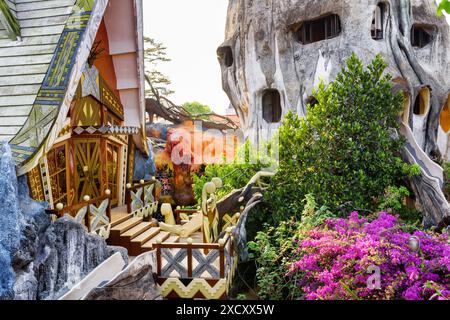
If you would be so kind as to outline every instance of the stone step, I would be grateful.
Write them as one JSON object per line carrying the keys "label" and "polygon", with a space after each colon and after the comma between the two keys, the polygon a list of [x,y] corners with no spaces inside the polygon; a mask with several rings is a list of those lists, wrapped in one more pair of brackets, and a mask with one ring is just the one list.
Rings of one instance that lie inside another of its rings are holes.
{"label": "stone step", "polygon": [[133,217],[111,228],[111,232],[114,233],[120,233],[120,235],[133,228],[139,224],[143,221],[143,218]]}
{"label": "stone step", "polygon": [[132,215],[130,214],[128,215],[127,215],[111,223],[111,228],[113,228],[118,225],[132,218]]}
{"label": "stone step", "polygon": [[162,242],[165,243],[178,243],[180,239],[180,237],[175,235],[173,235],[171,236]]}
{"label": "stone step", "polygon": [[143,252],[150,251],[153,249],[153,245],[159,240],[161,240],[162,243],[170,237],[170,233],[168,232],[163,231],[142,245]]}
{"label": "stone step", "polygon": [[125,247],[125,248],[129,247],[130,243],[131,240],[139,236],[154,226],[152,222],[141,222],[136,226],[130,229],[121,235],[120,236],[120,241],[119,245]]}
{"label": "stone step", "polygon": [[129,250],[129,255],[133,256],[137,256],[141,254],[142,251],[141,248],[142,245],[160,233],[160,228],[158,227],[152,227],[130,241],[128,247],[127,245],[128,252]]}

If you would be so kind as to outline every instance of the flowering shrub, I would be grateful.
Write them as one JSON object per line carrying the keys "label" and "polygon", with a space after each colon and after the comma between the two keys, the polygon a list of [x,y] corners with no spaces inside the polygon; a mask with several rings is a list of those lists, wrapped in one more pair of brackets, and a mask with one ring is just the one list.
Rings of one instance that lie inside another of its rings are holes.
{"label": "flowering shrub", "polygon": [[[416,231],[412,234],[404,232],[396,217],[387,213],[380,213],[376,219],[370,222],[364,218],[360,218],[357,212],[353,212],[349,219],[329,219],[321,226],[310,230],[306,233],[307,237],[298,242],[298,260],[291,264],[289,276],[301,274],[301,279],[298,283],[308,300],[325,299],[335,300],[344,299],[401,299],[412,300],[435,299],[450,299],[450,248],[448,235],[439,235],[422,231]],[[415,251],[410,243],[411,239],[419,241],[420,247]],[[375,273],[368,272],[381,271],[378,286]]]}

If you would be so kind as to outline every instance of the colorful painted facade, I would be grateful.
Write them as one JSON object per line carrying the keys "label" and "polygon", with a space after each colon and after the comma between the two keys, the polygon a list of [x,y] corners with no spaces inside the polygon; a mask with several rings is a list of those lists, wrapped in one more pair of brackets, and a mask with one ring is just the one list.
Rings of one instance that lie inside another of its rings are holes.
{"label": "colorful painted facade", "polygon": [[53,208],[58,204],[68,207],[82,202],[84,197],[98,198],[110,191],[111,205],[120,206],[125,204],[126,184],[132,180],[134,153],[137,148],[144,154],[149,154],[145,133],[142,0],[59,0],[32,2],[23,0],[0,0],[0,12],[0,140],[8,141],[11,146],[19,175],[27,174],[31,193],[35,200],[47,201]]}

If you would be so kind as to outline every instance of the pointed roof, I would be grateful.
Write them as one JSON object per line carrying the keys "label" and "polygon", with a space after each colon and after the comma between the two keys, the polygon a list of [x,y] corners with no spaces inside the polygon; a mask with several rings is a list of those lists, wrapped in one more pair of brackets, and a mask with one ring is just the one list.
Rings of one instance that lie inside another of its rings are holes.
{"label": "pointed roof", "polygon": [[20,33],[20,26],[19,22],[17,18],[17,11],[16,7],[15,0],[0,0],[0,21],[2,26],[1,30],[7,33],[11,40],[16,40],[20,39],[21,34]]}
{"label": "pointed roof", "polygon": [[[27,172],[37,165],[39,159],[51,149],[65,123],[67,115],[100,24],[106,11],[123,2],[129,3],[135,11],[122,16],[123,21],[133,20],[133,40],[136,45],[134,56],[134,64],[137,70],[130,74],[141,78],[135,85],[137,89],[132,89],[127,83],[123,83],[123,90],[120,94],[125,107],[129,106],[137,110],[134,123],[141,126],[141,136],[135,139],[144,141],[145,116],[143,112],[144,98],[139,93],[143,88],[141,41],[142,36],[136,37],[142,25],[142,0],[51,0],[41,1],[19,0],[0,0],[6,3],[14,4],[21,31],[21,41],[11,41],[6,29],[0,29],[0,140],[9,141],[16,162],[19,175]],[[117,81],[129,78],[130,69],[123,68]],[[122,67],[123,63],[115,62],[116,68]],[[141,146],[146,151],[146,146]]]}
{"label": "pointed roof", "polygon": [[[57,0],[32,2],[25,0],[17,0],[13,2],[6,0],[0,0],[4,4],[14,5],[14,10],[10,10],[16,13],[17,20],[21,28],[21,41],[12,41],[7,29],[0,29],[0,140],[10,141],[22,128],[31,114],[40,89],[48,70],[59,41],[74,8],[75,0]],[[37,115],[34,109],[35,116]]]}

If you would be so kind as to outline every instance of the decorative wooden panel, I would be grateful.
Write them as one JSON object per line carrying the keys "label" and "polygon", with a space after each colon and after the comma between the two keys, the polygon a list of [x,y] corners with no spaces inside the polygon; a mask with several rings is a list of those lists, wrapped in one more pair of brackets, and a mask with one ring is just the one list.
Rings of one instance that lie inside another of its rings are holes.
{"label": "decorative wooden panel", "polygon": [[85,97],[80,99],[76,102],[75,106],[72,112],[72,126],[102,126],[102,108],[101,104],[97,102],[94,98],[90,97]]}
{"label": "decorative wooden panel", "polygon": [[81,202],[82,199],[86,194],[92,198],[96,198],[101,196],[102,182],[100,144],[100,140],[74,140],[75,164],[74,180],[76,193],[75,198],[76,203]]}
{"label": "decorative wooden panel", "polygon": [[124,110],[122,105],[119,100],[115,95],[114,93],[109,87],[104,80],[100,77],[100,94],[102,103],[111,111],[122,120],[124,117]]}
{"label": "decorative wooden panel", "polygon": [[44,189],[42,184],[41,177],[40,167],[36,166],[35,168],[31,170],[28,174],[28,180],[31,196],[34,200],[39,201],[45,201]]}
{"label": "decorative wooden panel", "polygon": [[119,198],[120,166],[120,148],[116,145],[108,142],[106,151],[107,153],[107,169],[108,189],[111,190],[111,201],[112,205],[117,205]]}
{"label": "decorative wooden panel", "polygon": [[64,205],[69,205],[68,192],[68,187],[69,183],[67,173],[67,157],[68,153],[66,144],[61,145],[53,148],[47,155],[48,168],[49,172],[50,180],[50,185],[54,204],[61,203]]}

